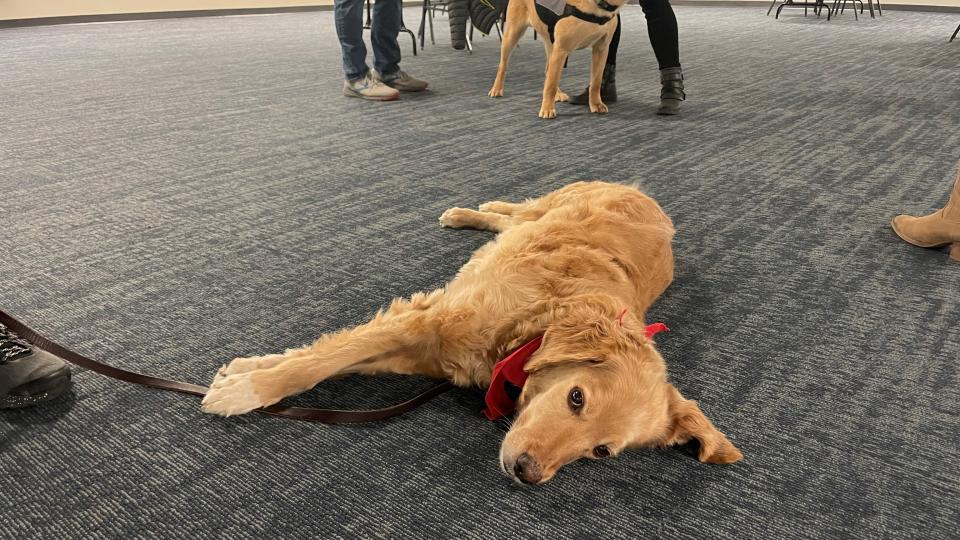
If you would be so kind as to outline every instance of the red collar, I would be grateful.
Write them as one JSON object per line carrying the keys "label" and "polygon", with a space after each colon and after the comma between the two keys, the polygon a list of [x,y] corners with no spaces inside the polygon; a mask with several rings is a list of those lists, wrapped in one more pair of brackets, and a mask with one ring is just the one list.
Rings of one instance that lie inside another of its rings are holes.
{"label": "red collar", "polygon": [[[524,368],[529,359],[540,347],[542,340],[542,336],[538,336],[520,347],[506,357],[495,364],[488,389],[485,398],[486,407],[482,412],[490,421],[512,414],[528,375]],[[657,333],[670,330],[664,323],[654,323],[646,326],[645,331],[647,338],[651,338]]]}

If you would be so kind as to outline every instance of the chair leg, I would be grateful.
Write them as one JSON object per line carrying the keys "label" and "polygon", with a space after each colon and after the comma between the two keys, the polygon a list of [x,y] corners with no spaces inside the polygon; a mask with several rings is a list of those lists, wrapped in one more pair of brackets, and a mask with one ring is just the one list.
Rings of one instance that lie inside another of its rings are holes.
{"label": "chair leg", "polygon": [[420,39],[420,45],[421,49],[425,48],[426,21],[429,10],[430,0],[423,0],[421,19],[417,34]]}
{"label": "chair leg", "polygon": [[960,32],[960,26],[959,24],[957,28],[954,32],[950,39],[950,42],[954,41],[954,40]]}
{"label": "chair leg", "polygon": [[412,41],[413,55],[417,56],[418,52],[417,43],[417,38],[414,32],[406,27],[403,18],[402,11],[402,7],[401,5],[400,24],[400,32],[407,33],[411,37]]}
{"label": "chair leg", "polygon": [[472,22],[468,20],[468,25],[470,25],[469,30],[466,35],[466,44],[469,54],[472,54],[473,50],[473,44],[472,46],[473,36],[473,28]]}
{"label": "chair leg", "polygon": [[877,9],[878,10],[878,14],[882,16],[882,9],[881,5],[880,0],[875,0]]}
{"label": "chair leg", "polygon": [[773,9],[773,8],[779,0],[773,0],[770,5],[766,14],[768,17],[769,15]]}

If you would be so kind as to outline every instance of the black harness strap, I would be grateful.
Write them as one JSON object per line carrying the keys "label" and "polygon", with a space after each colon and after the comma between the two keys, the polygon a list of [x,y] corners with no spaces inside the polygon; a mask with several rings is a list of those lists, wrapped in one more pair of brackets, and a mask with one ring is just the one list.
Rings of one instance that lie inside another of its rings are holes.
{"label": "black harness strap", "polygon": [[540,19],[547,27],[551,43],[555,42],[555,28],[557,23],[563,18],[571,16],[587,22],[599,25],[605,24],[611,20],[614,12],[618,7],[610,4],[604,0],[597,0],[598,7],[612,13],[608,16],[601,16],[584,12],[569,4],[565,4],[563,13],[559,15],[547,8],[535,2],[535,6],[537,14]]}

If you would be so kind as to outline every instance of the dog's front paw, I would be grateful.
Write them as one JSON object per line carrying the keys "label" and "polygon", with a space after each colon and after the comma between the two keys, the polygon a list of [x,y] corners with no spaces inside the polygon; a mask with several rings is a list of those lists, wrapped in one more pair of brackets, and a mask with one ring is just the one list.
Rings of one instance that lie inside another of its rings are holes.
{"label": "dog's front paw", "polygon": [[593,113],[603,114],[607,113],[609,109],[602,101],[596,104],[590,103],[590,111]]}
{"label": "dog's front paw", "polygon": [[568,102],[570,99],[569,95],[564,92],[558,89],[555,99],[556,102]]}
{"label": "dog's front paw", "polygon": [[251,380],[251,373],[228,374],[226,365],[220,369],[202,401],[201,408],[204,412],[224,416],[229,416],[243,414],[265,405],[259,397]]}
{"label": "dog's front paw", "polygon": [[552,103],[548,105],[542,105],[539,114],[539,118],[546,119],[551,119],[556,118],[556,114],[557,116],[555,105],[554,107]]}
{"label": "dog's front paw", "polygon": [[230,375],[249,372],[260,369],[272,367],[284,358],[280,355],[270,355],[266,356],[260,356],[237,358],[233,360],[227,365],[219,371],[225,375]]}
{"label": "dog's front paw", "polygon": [[447,210],[440,216],[439,220],[442,227],[457,228],[466,226],[470,212],[468,209],[460,208],[455,207]]}
{"label": "dog's front paw", "polygon": [[503,88],[502,86],[498,87],[499,86],[495,85],[489,90],[488,95],[490,97],[502,97],[503,95]]}

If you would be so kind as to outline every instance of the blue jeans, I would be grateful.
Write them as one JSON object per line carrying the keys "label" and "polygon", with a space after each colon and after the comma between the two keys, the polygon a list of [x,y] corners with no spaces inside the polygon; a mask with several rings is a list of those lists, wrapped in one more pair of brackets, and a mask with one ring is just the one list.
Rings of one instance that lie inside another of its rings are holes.
{"label": "blue jeans", "polygon": [[[366,48],[363,37],[364,0],[335,0],[335,24],[342,51],[344,71],[348,80],[363,78],[369,71],[366,61]],[[373,6],[371,39],[375,62],[374,66],[381,75],[388,76],[398,71],[401,54],[398,38],[401,20],[401,0],[377,0]]]}

